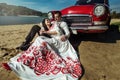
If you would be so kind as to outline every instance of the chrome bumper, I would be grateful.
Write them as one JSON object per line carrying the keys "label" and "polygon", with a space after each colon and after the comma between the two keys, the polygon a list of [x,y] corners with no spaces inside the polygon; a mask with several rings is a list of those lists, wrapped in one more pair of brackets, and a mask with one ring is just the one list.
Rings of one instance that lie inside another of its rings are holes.
{"label": "chrome bumper", "polygon": [[86,27],[69,27],[73,30],[107,30],[108,28],[108,26],[90,26]]}

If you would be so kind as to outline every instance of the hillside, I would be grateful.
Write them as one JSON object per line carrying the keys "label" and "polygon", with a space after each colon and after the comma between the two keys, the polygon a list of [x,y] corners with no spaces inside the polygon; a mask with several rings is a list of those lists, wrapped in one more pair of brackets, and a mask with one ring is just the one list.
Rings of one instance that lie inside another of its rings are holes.
{"label": "hillside", "polygon": [[41,16],[44,14],[42,12],[31,9],[30,9],[26,7],[21,6],[9,5],[5,3],[0,3],[0,16],[11,16],[24,15],[30,15]]}

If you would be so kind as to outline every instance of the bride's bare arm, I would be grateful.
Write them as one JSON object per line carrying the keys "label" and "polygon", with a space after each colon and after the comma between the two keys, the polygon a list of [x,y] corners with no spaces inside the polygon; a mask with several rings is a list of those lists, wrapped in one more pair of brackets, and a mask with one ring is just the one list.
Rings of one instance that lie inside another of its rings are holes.
{"label": "bride's bare arm", "polygon": [[57,33],[57,31],[45,31],[44,33],[51,35],[56,35]]}

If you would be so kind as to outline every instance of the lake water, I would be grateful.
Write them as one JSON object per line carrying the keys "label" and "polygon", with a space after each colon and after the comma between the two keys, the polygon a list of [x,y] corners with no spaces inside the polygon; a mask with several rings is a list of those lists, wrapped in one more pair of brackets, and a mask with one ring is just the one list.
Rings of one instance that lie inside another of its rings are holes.
{"label": "lake water", "polygon": [[0,16],[0,25],[10,25],[23,24],[33,24],[40,23],[42,21],[43,17],[39,17],[35,16],[31,17],[33,16],[30,17],[26,16]]}

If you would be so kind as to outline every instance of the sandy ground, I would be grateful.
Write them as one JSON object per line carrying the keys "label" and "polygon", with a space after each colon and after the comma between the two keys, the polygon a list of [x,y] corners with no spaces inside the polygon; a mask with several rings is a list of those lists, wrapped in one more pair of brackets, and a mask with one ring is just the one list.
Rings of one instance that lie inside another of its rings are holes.
{"label": "sandy ground", "polygon": [[[73,46],[77,48],[80,56],[80,60],[83,67],[83,75],[81,79],[79,80],[120,80],[120,62],[119,64],[120,58],[120,33],[115,30],[111,30],[107,32],[102,34],[88,34],[90,35],[85,34],[81,34],[77,36],[76,35],[72,35],[70,40],[73,45]],[[17,54],[22,51],[20,51],[16,50],[15,48],[21,44],[24,40],[25,36],[29,33],[28,32],[34,24],[29,24],[31,25],[14,25],[4,26],[0,26],[0,63],[9,61],[9,59]],[[0,80],[20,80],[15,74],[15,73],[11,71],[7,71],[0,66]],[[76,47],[77,46],[79,47]]]}
{"label": "sandy ground", "polygon": [[120,19],[112,19],[111,22],[111,24],[116,22],[120,22]]}

